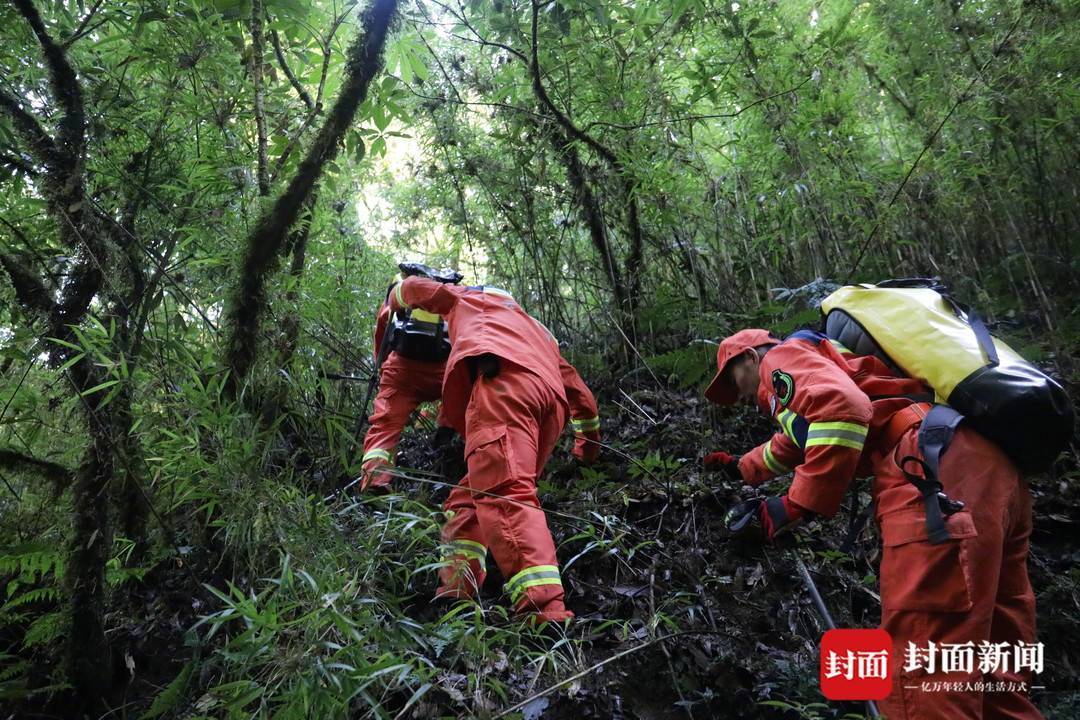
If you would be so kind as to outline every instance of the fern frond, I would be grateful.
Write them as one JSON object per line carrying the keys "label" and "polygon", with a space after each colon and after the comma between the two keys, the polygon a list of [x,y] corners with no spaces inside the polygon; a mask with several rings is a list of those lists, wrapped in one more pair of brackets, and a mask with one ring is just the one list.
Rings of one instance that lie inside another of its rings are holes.
{"label": "fern frond", "polygon": [[4,612],[18,607],[37,602],[54,602],[59,600],[60,594],[58,588],[54,587],[43,587],[41,588],[36,588],[13,598],[0,608],[0,612]]}

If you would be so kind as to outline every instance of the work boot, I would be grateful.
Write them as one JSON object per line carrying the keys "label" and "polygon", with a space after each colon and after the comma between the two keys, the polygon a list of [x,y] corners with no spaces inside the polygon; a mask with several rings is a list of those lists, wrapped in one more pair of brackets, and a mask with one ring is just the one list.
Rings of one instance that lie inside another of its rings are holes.
{"label": "work boot", "polygon": [[531,606],[528,602],[522,603],[516,609],[518,616],[526,621],[532,628],[543,628],[548,625],[565,629],[574,616],[573,612],[567,610],[562,600],[551,600],[546,603],[542,609]]}
{"label": "work boot", "polygon": [[547,610],[534,613],[530,613],[526,616],[529,620],[529,622],[537,626],[542,626],[546,623],[560,624],[565,626],[569,625],[569,621],[573,619],[574,613],[565,609],[559,610]]}
{"label": "work boot", "polygon": [[573,613],[566,608],[564,600],[564,593],[561,585],[544,584],[526,589],[513,607],[515,613],[520,616],[535,618],[533,622],[539,624],[550,622],[561,623],[574,617]]}

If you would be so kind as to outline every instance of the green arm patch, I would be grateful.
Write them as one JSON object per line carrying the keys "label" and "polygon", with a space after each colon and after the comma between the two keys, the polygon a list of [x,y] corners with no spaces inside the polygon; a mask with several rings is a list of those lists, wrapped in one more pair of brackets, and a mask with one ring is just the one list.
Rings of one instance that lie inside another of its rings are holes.
{"label": "green arm patch", "polygon": [[771,378],[773,386],[773,391],[781,405],[785,405],[789,404],[795,393],[795,382],[791,375],[779,369],[773,371]]}

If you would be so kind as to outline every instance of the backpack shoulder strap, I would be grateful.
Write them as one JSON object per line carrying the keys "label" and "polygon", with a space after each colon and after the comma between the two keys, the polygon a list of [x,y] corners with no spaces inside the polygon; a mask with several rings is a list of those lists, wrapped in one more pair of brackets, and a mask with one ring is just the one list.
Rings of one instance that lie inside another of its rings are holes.
{"label": "backpack shoulder strap", "polygon": [[[940,458],[947,450],[955,434],[957,426],[965,418],[951,406],[938,404],[933,407],[922,422],[918,436],[918,445],[922,459],[907,455],[899,464],[908,481],[915,485],[921,492],[926,507],[926,521],[929,542],[936,545],[951,539],[943,518],[963,508],[963,503],[949,499],[943,491],[943,485],[940,480]],[[923,478],[909,473],[903,467],[910,462],[915,462],[923,468]]]}
{"label": "backpack shoulder strap", "polygon": [[816,344],[829,338],[823,333],[808,329],[803,329],[801,330],[797,330],[786,337],[783,342],[786,342],[790,340],[801,340]]}

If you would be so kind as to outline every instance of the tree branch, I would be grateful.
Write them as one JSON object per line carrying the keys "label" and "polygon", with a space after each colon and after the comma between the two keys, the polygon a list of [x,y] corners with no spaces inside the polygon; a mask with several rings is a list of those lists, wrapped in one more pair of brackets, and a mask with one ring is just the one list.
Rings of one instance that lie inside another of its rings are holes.
{"label": "tree branch", "polygon": [[74,170],[83,155],[85,139],[84,132],[85,116],[81,90],[76,74],[68,60],[64,49],[54,41],[47,31],[40,15],[32,0],[11,0],[30,25],[42,48],[50,74],[50,82],[53,94],[65,112],[59,123],[57,141],[64,155],[62,159],[68,170]]}
{"label": "tree branch", "polygon": [[[488,40],[480,35],[478,31],[469,23],[463,7],[459,4],[457,12],[439,0],[432,0],[434,4],[440,7],[446,11],[469,30],[475,36],[475,42],[486,47],[492,47],[503,50],[515,56],[523,62],[528,64],[528,58],[520,51],[510,46],[500,43]],[[468,38],[462,38],[454,34],[455,38],[465,41],[469,41]]]}
{"label": "tree branch", "polygon": [[279,36],[276,30],[271,29],[270,34],[271,40],[279,66],[300,98],[302,100],[309,111],[314,111],[315,105],[310,95],[299,81],[291,69],[287,62],[281,45]]}
{"label": "tree branch", "polygon": [[531,64],[532,86],[539,101],[555,118],[571,137],[584,143],[606,161],[616,173],[621,183],[626,209],[630,248],[625,261],[625,297],[621,298],[619,310],[629,325],[631,340],[636,337],[634,325],[634,306],[637,302],[640,284],[640,267],[643,260],[644,240],[637,201],[631,178],[619,158],[609,149],[574,125],[570,118],[555,106],[543,85],[538,57],[538,17],[541,4],[536,0],[532,0],[531,29]]}
{"label": "tree branch", "polygon": [[17,156],[4,153],[0,153],[0,163],[6,165],[10,168],[21,172],[24,174],[32,177],[38,175],[38,170]]}
{"label": "tree branch", "polygon": [[60,464],[53,462],[32,457],[8,448],[0,447],[0,468],[18,471],[35,471],[41,473],[58,489],[62,489],[70,484],[74,475],[72,470]]}
{"label": "tree branch", "polygon": [[264,13],[262,0],[252,0],[251,7],[250,29],[252,42],[250,66],[254,93],[254,110],[257,134],[257,177],[260,197],[269,195],[270,189],[267,148],[267,135],[263,86],[263,62],[265,51],[265,45],[263,35],[263,17]]}
{"label": "tree branch", "polygon": [[611,282],[617,304],[621,307],[626,301],[626,290],[619,267],[614,257],[608,237],[601,207],[585,176],[585,169],[581,161],[577,148],[564,133],[553,128],[551,139],[558,157],[562,160],[568,178],[593,243],[603,262],[603,267]]}
{"label": "tree branch", "polygon": [[0,253],[0,264],[7,273],[15,291],[16,299],[31,314],[36,313],[46,317],[50,316],[56,309],[56,304],[53,300],[48,290],[37,275],[33,273],[15,256],[9,253]]}
{"label": "tree branch", "polygon": [[28,145],[36,160],[47,167],[55,167],[58,157],[58,151],[52,138],[34,117],[24,110],[17,100],[0,88],[0,109],[11,118],[16,130]]}
{"label": "tree branch", "polygon": [[370,82],[382,67],[382,54],[389,28],[397,10],[397,0],[377,0],[363,13],[360,32],[349,49],[346,75],[337,99],[296,173],[271,207],[264,212],[248,237],[240,270],[240,278],[234,290],[227,313],[229,329],[225,350],[227,364],[231,371],[229,386],[233,395],[246,377],[256,357],[259,328],[266,309],[265,284],[277,263],[290,229],[296,221],[306,200],[314,190],[326,163],[336,156],[341,139],[354,118],[357,108],[366,97]]}
{"label": "tree branch", "polygon": [[82,20],[74,32],[67,39],[63,41],[63,48],[68,48],[86,34],[96,28],[100,26],[100,23],[92,28],[87,29],[90,22],[103,4],[105,0],[98,0],[95,4]]}
{"label": "tree branch", "polygon": [[333,37],[351,10],[347,10],[335,18],[325,40],[319,39],[323,52],[322,64],[316,97],[308,115],[297,130],[290,138],[286,146],[275,162],[271,180],[275,181],[296,148],[310,125],[321,113],[323,109],[322,100],[332,52],[332,45]]}
{"label": "tree branch", "polygon": [[585,132],[594,127],[607,127],[624,130],[633,130],[684,122],[690,122],[713,119],[735,118],[754,107],[781,96],[793,93],[800,89],[813,78],[808,74],[806,78],[793,87],[759,98],[733,112],[725,113],[694,115],[689,115],[654,121],[645,121],[634,124],[627,124],[602,121],[592,121],[585,127]]}
{"label": "tree branch", "polygon": [[620,164],[618,158],[611,151],[596,140],[578,128],[562,111],[557,108],[546,91],[541,80],[541,71],[538,59],[538,42],[537,35],[539,4],[536,0],[532,0],[531,45],[531,58],[530,67],[534,92],[541,104],[547,109],[572,137],[584,143],[613,166],[615,170],[620,170]]}
{"label": "tree branch", "polygon": [[322,111],[323,105],[323,96],[333,47],[332,45],[333,39],[337,31],[348,15],[351,10],[347,10],[340,15],[336,17],[330,29],[324,42],[322,42],[323,48],[323,58],[321,67],[319,84],[317,90],[313,112],[318,113]]}
{"label": "tree branch", "polygon": [[891,98],[904,110],[906,115],[909,120],[915,120],[917,116],[914,106],[910,103],[896,90],[891,86],[886,83],[884,79],[880,76],[875,67],[871,65],[862,57],[858,55],[857,60],[863,68],[871,82],[875,83],[882,90],[888,93]]}

